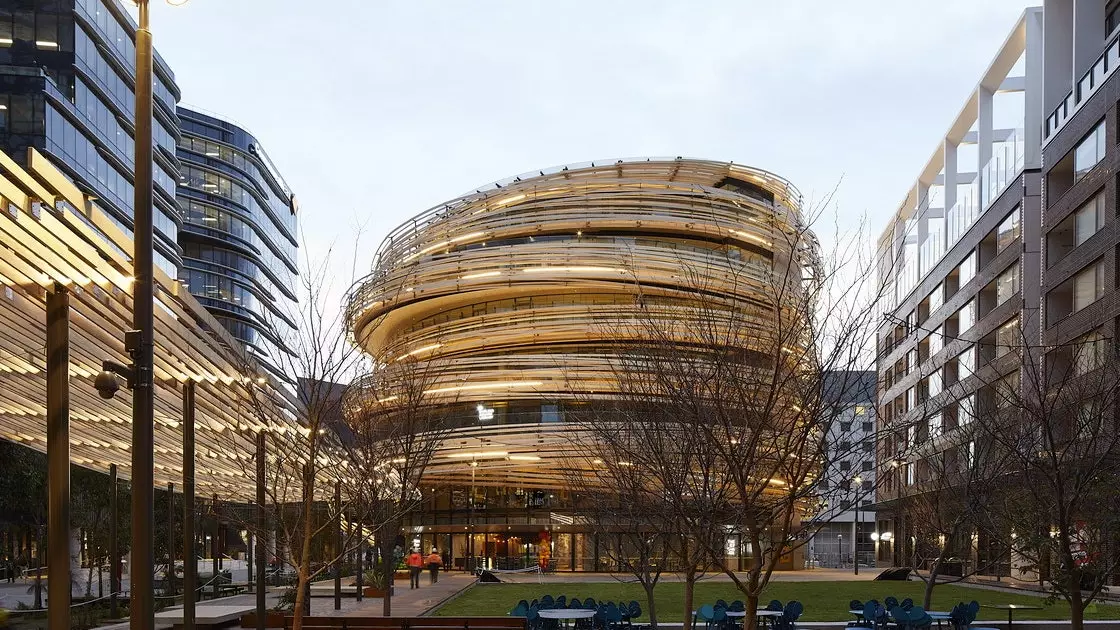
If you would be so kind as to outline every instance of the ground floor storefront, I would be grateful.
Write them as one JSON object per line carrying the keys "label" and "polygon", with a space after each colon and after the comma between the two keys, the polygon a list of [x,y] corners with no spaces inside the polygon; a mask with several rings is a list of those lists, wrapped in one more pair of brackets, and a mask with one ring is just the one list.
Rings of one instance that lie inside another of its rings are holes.
{"label": "ground floor storefront", "polygon": [[[411,526],[404,542],[410,547],[417,546],[427,554],[433,548],[438,550],[447,569],[473,571],[480,569],[507,571],[535,569],[564,572],[610,572],[623,570],[621,559],[635,556],[636,551],[630,548],[629,537],[622,533],[598,533],[590,531],[575,531],[575,527],[552,527],[479,525],[474,527]],[[724,566],[738,571],[747,569],[750,557],[749,548],[738,534],[729,534],[725,542]],[[779,570],[804,569],[803,555],[797,552],[782,560]],[[670,570],[677,564],[669,554]]]}

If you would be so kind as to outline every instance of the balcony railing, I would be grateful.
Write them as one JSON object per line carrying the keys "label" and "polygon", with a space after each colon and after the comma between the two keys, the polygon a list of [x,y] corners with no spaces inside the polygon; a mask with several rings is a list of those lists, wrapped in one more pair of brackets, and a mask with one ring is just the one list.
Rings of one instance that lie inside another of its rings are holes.
{"label": "balcony railing", "polygon": [[[903,253],[900,265],[896,265],[894,304],[900,304],[910,292],[963,236],[989,207],[1017,178],[1024,167],[1025,145],[1023,129],[1016,129],[1009,138],[995,145],[992,156],[975,179],[958,192],[958,201],[945,213],[944,226],[931,227],[928,235],[914,252],[909,245]],[[916,221],[915,227],[907,226],[907,233],[916,238]]]}
{"label": "balcony railing", "polygon": [[1080,79],[1074,88],[1063,100],[1046,119],[1044,123],[1044,143],[1049,141],[1052,137],[1080,107],[1105,81],[1120,65],[1120,33],[1114,33],[1103,52],[1089,70]]}

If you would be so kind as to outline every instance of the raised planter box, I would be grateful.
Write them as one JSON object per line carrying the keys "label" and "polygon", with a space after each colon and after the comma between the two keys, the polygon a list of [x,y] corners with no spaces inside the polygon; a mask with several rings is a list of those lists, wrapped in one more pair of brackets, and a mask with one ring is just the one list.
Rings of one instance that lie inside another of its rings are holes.
{"label": "raised planter box", "polygon": [[[265,616],[265,628],[284,628],[285,620],[285,612],[280,612],[266,611]],[[241,616],[240,628],[257,628],[257,618],[255,612]]]}

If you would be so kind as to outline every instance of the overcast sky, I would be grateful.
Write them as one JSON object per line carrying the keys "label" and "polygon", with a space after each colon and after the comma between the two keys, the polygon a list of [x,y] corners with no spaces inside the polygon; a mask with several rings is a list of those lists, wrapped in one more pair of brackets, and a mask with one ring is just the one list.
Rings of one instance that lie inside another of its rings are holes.
{"label": "overcast sky", "polygon": [[152,0],[156,47],[173,68],[185,103],[220,113],[240,122],[260,139],[300,200],[306,250],[317,260],[332,242],[345,251],[333,263],[347,273],[355,225],[365,224],[358,264],[365,273],[384,234],[412,215],[488,182],[543,167],[581,161],[636,156],[684,156],[728,160],[764,168],[793,181],[808,202],[821,199],[838,186],[834,209],[845,222],[869,216],[877,235],[916,176],[1028,2],[1024,0],[701,0],[435,1],[327,0],[195,0],[177,9]]}

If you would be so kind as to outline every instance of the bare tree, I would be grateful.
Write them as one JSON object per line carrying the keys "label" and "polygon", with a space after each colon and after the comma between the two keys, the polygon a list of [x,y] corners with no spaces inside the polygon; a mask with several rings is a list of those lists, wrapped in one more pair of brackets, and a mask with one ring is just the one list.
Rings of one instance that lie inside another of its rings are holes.
{"label": "bare tree", "polygon": [[[640,409],[624,420],[626,430],[640,434],[637,445],[605,434],[601,424],[595,435],[603,441],[631,450],[613,456],[641,465],[663,487],[683,488],[675,515],[680,525],[693,530],[689,540],[703,547],[709,563],[720,567],[747,599],[747,621],[753,629],[759,597],[777,567],[793,561],[793,555],[829,517],[821,508],[832,502],[818,481],[824,467],[829,435],[842,414],[829,397],[828,387],[851,388],[855,368],[870,361],[880,288],[871,285],[871,255],[858,245],[858,235],[837,239],[836,250],[826,258],[820,257],[818,242],[807,224],[774,226],[769,255],[729,247],[717,263],[682,262],[675,277],[680,292],[641,282],[643,269],[633,267],[637,314],[616,324],[614,338],[622,340],[615,352],[617,391],[611,395]],[[725,535],[742,535],[750,555],[745,575],[725,562]],[[712,536],[714,522],[723,522],[724,536]],[[677,481],[668,469],[674,464],[683,476]]]}
{"label": "bare tree", "polygon": [[[226,515],[252,534],[258,545],[270,540],[276,547],[276,557],[294,570],[296,581],[293,628],[301,628],[304,615],[310,611],[310,583],[330,569],[341,570],[339,565],[358,545],[358,534],[349,527],[340,547],[333,540],[340,521],[355,517],[358,479],[345,444],[344,399],[346,384],[361,370],[365,360],[359,348],[352,344],[342,311],[333,304],[336,289],[330,276],[330,252],[320,262],[306,261],[296,288],[300,304],[295,312],[271,319],[266,337],[273,347],[267,366],[250,353],[243,354],[240,381],[228,385],[241,394],[233,397],[245,422],[224,432],[231,447],[224,453],[210,455],[240,459],[246,477],[253,478],[257,462],[256,435],[265,435],[265,505],[258,507],[255,497],[246,495],[246,488],[253,486],[242,479],[232,480],[227,488],[215,488],[245,504],[250,509]],[[261,529],[253,513],[257,507],[266,510],[267,524]],[[333,500],[337,488],[343,500]]]}
{"label": "bare tree", "polygon": [[390,616],[396,557],[393,549],[405,518],[419,506],[422,499],[421,482],[452,427],[450,412],[456,399],[455,388],[442,380],[446,372],[444,361],[437,356],[421,359],[407,355],[402,357],[381,357],[374,360],[373,369],[352,383],[347,396],[347,424],[354,438],[350,453],[362,480],[357,495],[374,530],[388,592],[383,601],[383,615]]}
{"label": "bare tree", "polygon": [[571,461],[565,466],[569,478],[568,485],[580,499],[581,512],[600,537],[609,541],[606,548],[608,558],[618,570],[633,576],[644,589],[650,626],[656,630],[658,622],[654,591],[668,567],[673,540],[678,534],[675,512],[676,502],[660,461],[669,455],[669,449],[662,449],[657,441],[664,438],[670,427],[657,421],[663,420],[657,410],[636,400],[619,400],[612,404],[592,406],[593,411],[577,418],[581,430],[573,434],[569,446]]}
{"label": "bare tree", "polygon": [[891,460],[886,466],[895,474],[909,476],[912,483],[905,485],[906,493],[897,499],[898,509],[906,514],[914,538],[911,550],[915,574],[925,582],[923,607],[929,609],[934,589],[938,583],[962,581],[974,575],[987,572],[1009,561],[1010,548],[1004,547],[995,553],[972,560],[974,545],[979,534],[997,532],[1000,526],[991,509],[999,488],[1002,471],[1001,452],[989,441],[977,439],[978,428],[967,421],[942,430],[940,411],[930,418],[905,428],[908,441],[913,444],[912,461]]}
{"label": "bare tree", "polygon": [[1098,331],[1059,345],[1040,348],[1024,343],[1008,349],[1021,368],[1005,374],[990,368],[977,371],[981,384],[977,414],[978,442],[990,442],[1001,463],[1001,494],[991,505],[1016,553],[1032,562],[1055,597],[1063,599],[1070,606],[1071,626],[1076,630],[1083,626],[1084,611],[1120,573],[1120,516],[1114,507],[1120,502],[1120,427],[1117,420],[1117,405],[1120,388],[1120,367],[1114,342]]}

